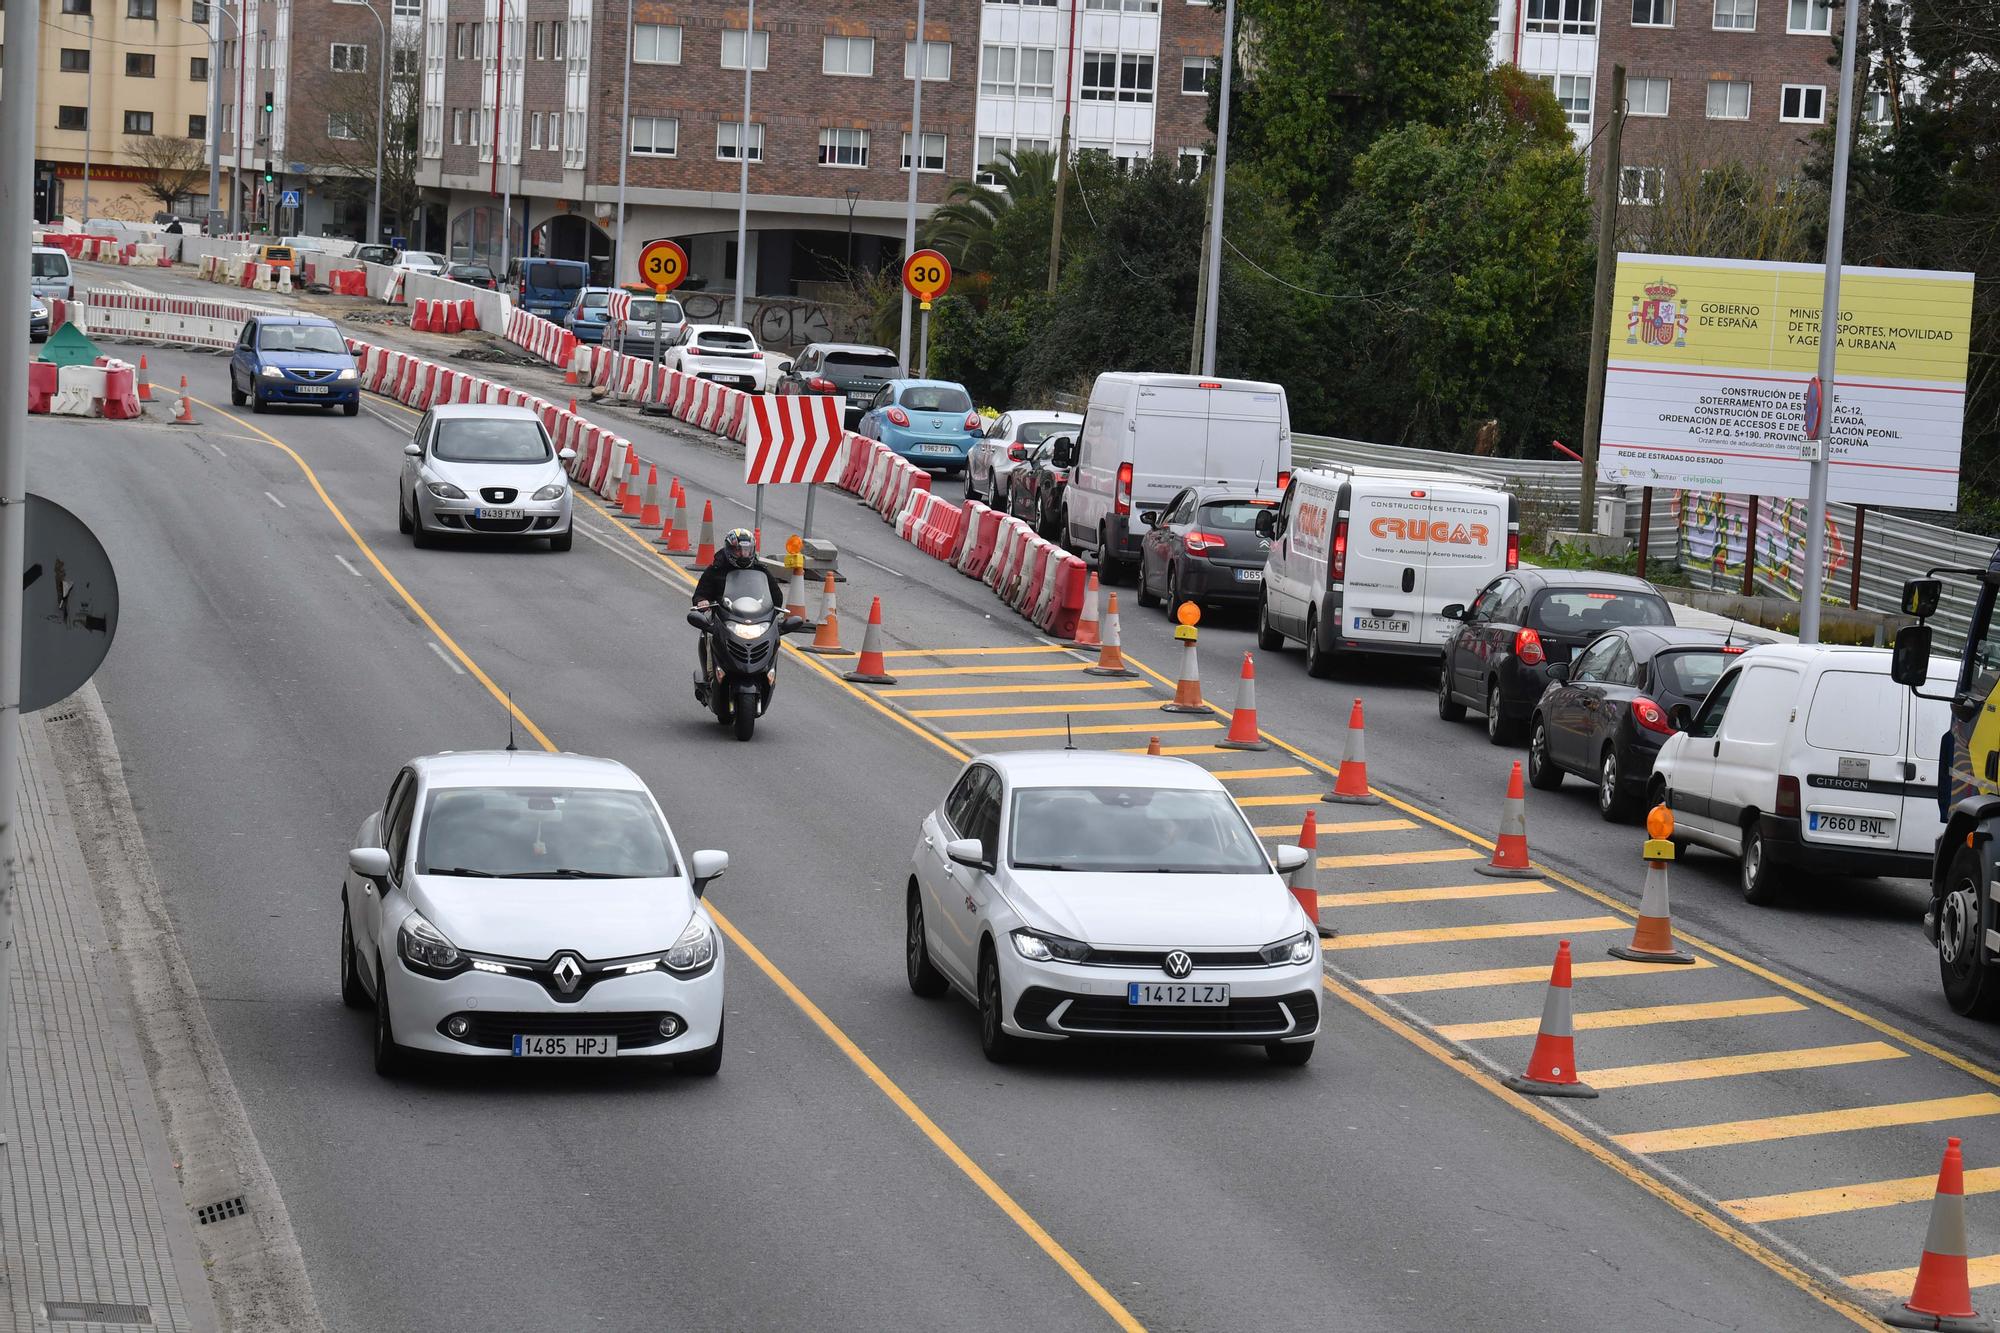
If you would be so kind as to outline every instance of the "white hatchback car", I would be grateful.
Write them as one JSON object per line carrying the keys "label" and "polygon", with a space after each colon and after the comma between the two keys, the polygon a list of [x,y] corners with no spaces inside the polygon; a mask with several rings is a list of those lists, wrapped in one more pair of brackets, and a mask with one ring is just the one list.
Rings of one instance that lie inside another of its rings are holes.
{"label": "white hatchback car", "polygon": [[1084,419],[1078,414],[1053,411],[1014,410],[1002,415],[989,427],[985,436],[967,453],[966,498],[980,500],[1003,512],[1009,512],[1009,484],[1014,469],[1025,464],[1040,444],[1055,435],[1077,435]]}
{"label": "white hatchback car", "polygon": [[1320,1024],[1321,957],[1318,936],[1281,876],[1304,863],[1304,849],[1280,846],[1272,860],[1226,789],[1206,770],[1180,759],[1057,751],[982,756],[968,763],[941,806],[924,819],[907,888],[905,962],[911,990],[928,999],[955,988],[978,1005],[982,1048],[993,1061],[1013,1059],[1027,1042],[1090,1038],[1176,1038],[1259,1044],[1279,1063],[1301,1066],[1309,1059]]}
{"label": "white hatchback car", "polygon": [[343,880],[339,989],[350,1007],[375,1006],[374,1059],[378,1073],[392,1075],[416,1052],[477,1057],[664,1057],[688,1073],[715,1074],[723,1052],[725,953],[713,921],[698,900],[729,862],[720,850],[682,854],[653,796],[636,774],[614,761],[567,754],[499,751],[440,754],[411,760],[394,777],[384,807],[363,820]]}
{"label": "white hatchback car", "polygon": [[665,364],[673,370],[750,392],[762,392],[766,386],[768,364],[751,331],[738,326],[707,324],[687,324],[678,341],[665,351]]}

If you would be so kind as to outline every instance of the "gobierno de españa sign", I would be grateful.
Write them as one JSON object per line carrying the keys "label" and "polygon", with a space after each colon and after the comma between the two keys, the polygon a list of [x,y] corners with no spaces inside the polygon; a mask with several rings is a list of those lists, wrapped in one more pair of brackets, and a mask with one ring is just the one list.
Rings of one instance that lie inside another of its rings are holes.
{"label": "gobierno de espa\u00f1a sign", "polygon": [[[1806,392],[1817,370],[1823,266],[1642,254],[1618,255],[1599,459],[1599,477],[1612,483],[1793,498],[1807,496],[1810,466],[1803,457]],[[1847,503],[1953,511],[1957,505],[1973,281],[1972,274],[1849,266],[1843,270],[1835,381],[1826,399],[1822,432],[1831,462],[1829,498]]]}

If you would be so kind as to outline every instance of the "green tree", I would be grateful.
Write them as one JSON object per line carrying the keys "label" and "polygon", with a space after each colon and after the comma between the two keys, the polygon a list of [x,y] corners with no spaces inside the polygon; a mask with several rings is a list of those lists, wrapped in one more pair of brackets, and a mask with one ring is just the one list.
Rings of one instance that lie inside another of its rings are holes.
{"label": "green tree", "polygon": [[1052,217],[1056,155],[1049,152],[1022,150],[1002,153],[986,170],[995,179],[991,185],[974,180],[957,181],[923,228],[922,243],[945,254],[955,268],[970,273],[992,273],[1003,290],[1012,292],[1046,284],[1048,235]]}

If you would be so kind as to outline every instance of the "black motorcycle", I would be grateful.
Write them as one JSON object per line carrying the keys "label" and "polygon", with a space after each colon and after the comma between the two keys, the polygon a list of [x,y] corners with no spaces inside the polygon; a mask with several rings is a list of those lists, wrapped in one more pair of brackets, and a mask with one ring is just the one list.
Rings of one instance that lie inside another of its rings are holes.
{"label": "black motorcycle", "polygon": [[804,619],[784,614],[773,602],[768,579],[759,569],[733,570],[727,575],[722,596],[707,609],[696,607],[688,611],[687,622],[704,632],[701,669],[696,673],[695,688],[697,700],[711,709],[720,724],[732,727],[739,742],[752,739],[757,718],[768,708],[775,684],[775,664],[782,635],[808,628]]}

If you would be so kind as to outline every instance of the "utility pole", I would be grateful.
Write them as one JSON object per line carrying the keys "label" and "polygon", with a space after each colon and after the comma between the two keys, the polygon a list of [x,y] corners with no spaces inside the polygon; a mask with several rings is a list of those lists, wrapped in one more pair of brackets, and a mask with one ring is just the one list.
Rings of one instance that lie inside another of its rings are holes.
{"label": "utility pole", "polygon": [[1205,211],[1201,247],[1198,262],[1198,279],[1195,306],[1196,318],[1191,321],[1192,329],[1189,369],[1191,375],[1200,374],[1202,353],[1205,343],[1205,318],[1209,252],[1213,242],[1213,213]]}
{"label": "utility pole", "polygon": [[386,118],[386,83],[392,58],[390,49],[389,30],[380,11],[373,0],[360,0],[377,22],[381,45],[378,78],[377,118],[375,126],[374,178],[367,243],[374,244],[381,242],[380,216],[384,153],[384,142],[388,133]]}
{"label": "utility pole", "polygon": [[1626,118],[1626,73],[1624,65],[1614,64],[1612,71],[1611,108],[1612,122],[1608,139],[1601,149],[1602,165],[1598,183],[1598,228],[1593,313],[1588,365],[1582,457],[1580,532],[1596,532],[1596,486],[1610,330],[1611,307],[1615,296],[1616,230],[1621,168],[1621,140]]}
{"label": "utility pole", "polygon": [[220,230],[220,160],[222,61],[222,21],[226,14],[221,0],[211,0],[210,20],[209,97],[207,122],[208,188],[209,196],[204,231],[211,236]]}
{"label": "utility pole", "polygon": [[1834,159],[1831,182],[1822,311],[1819,333],[1818,377],[1822,394],[1822,420],[1818,439],[1807,443],[1805,453],[1810,463],[1805,562],[1801,584],[1799,641],[1808,644],[1819,642],[1830,463],[1828,445],[1838,421],[1835,377],[1846,196],[1850,165],[1859,3],[1848,0],[1845,10]]}
{"label": "utility pole", "polygon": [[1204,298],[1203,338],[1200,374],[1213,377],[1216,373],[1220,283],[1220,261],[1225,235],[1223,216],[1225,197],[1227,150],[1233,63],[1235,0],[1226,0],[1221,62],[1216,150],[1213,166],[1212,199],[1209,222],[1210,239],[1206,264],[1206,287]]}
{"label": "utility pole", "polygon": [[[91,172],[94,131],[94,16],[86,14],[87,37],[86,42],[86,95],[85,138],[82,183],[81,221],[85,232],[89,230]],[[27,177],[13,177],[9,180],[19,180]]]}
{"label": "utility pole", "polygon": [[742,116],[738,133],[739,193],[737,236],[737,254],[733,322],[740,327],[744,325],[744,288],[750,269],[747,247],[747,218],[750,154],[752,145],[751,106],[755,43],[755,0],[748,0],[744,41],[744,83]]}
{"label": "utility pole", "polygon": [[624,31],[623,89],[620,128],[617,209],[617,227],[615,235],[612,285],[617,286],[626,281],[624,266],[626,219],[627,170],[632,148],[630,107],[632,74],[633,0],[627,0]]}
{"label": "utility pole", "polygon": [[[927,63],[927,48],[925,40],[926,0],[917,0],[911,139],[911,167],[908,186],[904,242],[904,259],[915,252],[919,173],[917,169],[921,159],[921,129],[922,91]],[[898,355],[905,373],[911,368],[910,349],[912,313],[912,298],[906,286],[901,296]]]}
{"label": "utility pole", "polygon": [[1075,61],[1077,16],[1083,0],[1072,0],[1065,77],[1063,118],[1061,124],[1046,290],[1051,296],[1055,293],[1059,279],[1067,179],[1069,168],[1072,101],[1075,93]]}

